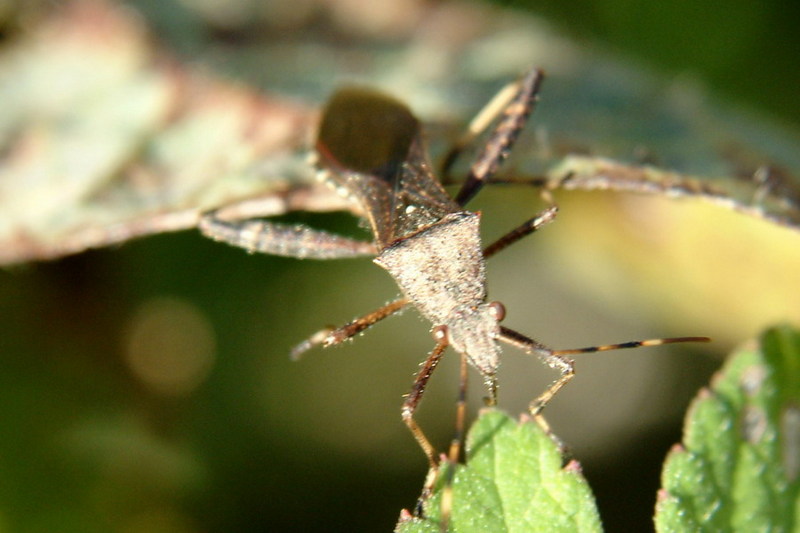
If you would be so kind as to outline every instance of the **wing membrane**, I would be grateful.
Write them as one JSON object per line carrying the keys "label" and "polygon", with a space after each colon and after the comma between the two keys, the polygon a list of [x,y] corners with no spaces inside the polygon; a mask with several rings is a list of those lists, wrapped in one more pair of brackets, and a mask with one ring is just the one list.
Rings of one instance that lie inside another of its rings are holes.
{"label": "wing membrane", "polygon": [[440,219],[447,213],[459,210],[458,206],[434,178],[425,154],[419,122],[405,105],[381,93],[362,88],[349,88],[338,91],[331,99],[324,113],[316,146],[319,158],[318,164],[332,182],[361,205],[379,246],[384,247],[390,243]]}

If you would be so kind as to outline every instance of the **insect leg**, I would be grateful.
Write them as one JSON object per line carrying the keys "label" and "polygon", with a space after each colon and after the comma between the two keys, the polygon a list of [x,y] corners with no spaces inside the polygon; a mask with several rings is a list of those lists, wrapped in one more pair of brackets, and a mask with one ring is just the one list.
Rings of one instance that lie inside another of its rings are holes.
{"label": "insect leg", "polygon": [[449,527],[450,517],[452,512],[453,492],[453,484],[456,466],[459,460],[463,445],[465,420],[466,416],[466,400],[468,376],[467,357],[462,353],[460,356],[460,372],[459,395],[457,403],[455,433],[450,445],[447,458],[449,464],[446,470],[446,477],[442,493],[441,508],[441,521],[440,525],[441,531],[448,531]]}
{"label": "insect leg", "polygon": [[291,359],[296,360],[305,352],[315,346],[320,345],[326,347],[337,344],[349,339],[365,330],[381,320],[403,309],[410,302],[405,298],[399,298],[382,307],[365,315],[355,319],[341,327],[337,328],[327,328],[319,331],[293,348],[291,352]]}
{"label": "insect leg", "polygon": [[443,159],[440,172],[442,184],[452,184],[451,169],[466,147],[474,142],[476,138],[486,130],[489,126],[504,110],[519,91],[519,81],[515,81],[504,86],[478,113],[470,122],[466,131],[453,145]]}
{"label": "insect leg", "polygon": [[548,435],[553,436],[552,430],[540,412],[562,387],[572,379],[575,373],[573,361],[565,356],[565,354],[551,349],[511,329],[501,326],[499,340],[516,347],[526,352],[537,356],[550,367],[560,372],[560,376],[541,394],[529,404],[529,410],[531,415],[537,423]]}
{"label": "insect leg", "polygon": [[533,401],[530,406],[531,413],[539,413],[565,383],[570,380],[574,374],[573,362],[564,356],[585,353],[590,353],[632,348],[657,346],[667,344],[691,342],[710,342],[711,338],[699,336],[664,338],[641,340],[573,349],[553,350],[546,356],[545,360],[551,367],[559,369],[566,368],[562,362],[568,362],[568,377],[562,369],[562,377],[552,384],[550,388]]}
{"label": "insect leg", "polygon": [[401,412],[403,420],[426,455],[428,459],[431,470],[435,471],[437,467],[437,459],[435,449],[417,424],[413,417],[418,405],[422,398],[428,381],[439,362],[448,344],[438,343],[423,364],[415,379],[412,389],[407,396],[403,404]]}
{"label": "insect leg", "polygon": [[213,239],[246,249],[251,253],[258,252],[290,257],[320,259],[333,259],[375,255],[377,251],[373,243],[360,241],[299,225],[289,225],[254,219],[239,221],[230,221],[218,217],[215,210],[202,216],[198,227],[203,234]]}
{"label": "insect leg", "polygon": [[455,432],[453,439],[452,439],[448,453],[448,460],[454,464],[459,460],[463,442],[466,413],[468,375],[468,369],[466,356],[462,353],[460,356],[460,370],[459,393],[457,402]]}
{"label": "insect leg", "polygon": [[[483,186],[495,173],[502,163],[507,157],[520,132],[524,126],[535,104],[543,75],[540,70],[533,69],[518,82],[518,89],[513,98],[505,106],[502,111],[503,115],[489,137],[483,149],[473,163],[467,176],[454,200],[460,205],[465,205]],[[479,117],[484,114],[480,112]]]}
{"label": "insect leg", "polygon": [[[557,205],[549,201],[551,205],[539,213],[516,228],[501,237],[484,249],[483,254],[485,258],[489,258],[514,243],[526,236],[536,231],[543,226],[549,223],[555,219],[558,209]],[[546,198],[549,199],[549,193],[545,192]]]}

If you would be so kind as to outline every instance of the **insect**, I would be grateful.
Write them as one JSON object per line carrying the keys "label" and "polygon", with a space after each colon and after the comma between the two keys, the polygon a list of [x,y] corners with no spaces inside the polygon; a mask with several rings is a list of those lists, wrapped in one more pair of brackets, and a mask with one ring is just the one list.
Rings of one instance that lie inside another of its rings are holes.
{"label": "insect", "polygon": [[[324,110],[314,150],[315,161],[320,177],[358,204],[374,236],[374,242],[363,242],[302,226],[283,225],[263,220],[227,221],[214,212],[205,215],[199,227],[208,236],[252,251],[304,258],[327,259],[374,255],[374,262],[389,272],[401,289],[403,296],[341,327],[321,330],[297,346],[291,354],[295,357],[317,345],[328,346],[341,343],[407,306],[413,306],[432,323],[435,346],[422,365],[402,407],[402,418],[425,453],[433,472],[439,463],[435,449],[413,418],[427,383],[448,345],[461,355],[461,395],[458,406],[456,442],[460,442],[464,416],[467,364],[479,371],[488,390],[487,404],[497,403],[497,373],[501,356],[500,342],[537,356],[561,375],[529,405],[530,413],[549,432],[540,411],[575,374],[571,354],[681,342],[710,340],[704,337],[685,337],[648,340],[557,351],[500,324],[506,312],[501,303],[487,300],[485,260],[555,219],[557,207],[548,193],[542,193],[549,206],[484,249],[479,236],[480,213],[468,211],[464,206],[491,179],[508,155],[537,101],[543,74],[536,68],[502,90],[473,121],[466,136],[446,158],[443,174],[447,175],[463,146],[494,125],[455,197],[451,197],[433,174],[424,145],[420,123],[407,106],[388,96],[365,88],[344,88],[334,94]],[[453,445],[450,454],[453,461],[458,457],[458,445]]]}

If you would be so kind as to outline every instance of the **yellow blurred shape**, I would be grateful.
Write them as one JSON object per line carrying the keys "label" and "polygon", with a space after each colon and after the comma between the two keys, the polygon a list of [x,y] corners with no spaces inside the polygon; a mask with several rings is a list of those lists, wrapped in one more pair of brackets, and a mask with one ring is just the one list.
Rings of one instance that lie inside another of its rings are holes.
{"label": "yellow blurred shape", "polygon": [[781,322],[800,323],[800,232],[695,199],[672,199],[635,195],[591,192],[564,195],[557,225],[561,234],[556,252],[575,274],[568,277],[576,289],[593,292],[617,308],[635,311],[651,310],[677,330],[710,336],[729,346],[755,336],[762,328]]}
{"label": "yellow blurred shape", "polygon": [[154,392],[170,396],[181,396],[189,394],[205,380],[212,366],[215,352],[215,337],[209,321],[195,306],[183,300],[169,297],[158,297],[150,300],[141,305],[129,322],[125,339],[125,359],[132,373],[144,384]]}

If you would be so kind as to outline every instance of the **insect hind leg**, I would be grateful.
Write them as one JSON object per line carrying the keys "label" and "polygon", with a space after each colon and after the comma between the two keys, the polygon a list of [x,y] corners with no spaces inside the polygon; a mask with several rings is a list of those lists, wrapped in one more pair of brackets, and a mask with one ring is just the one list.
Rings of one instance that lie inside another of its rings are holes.
{"label": "insect hind leg", "polygon": [[503,111],[519,91],[519,81],[515,81],[504,86],[478,113],[470,122],[466,130],[452,146],[443,159],[441,166],[442,183],[450,185],[453,181],[451,171],[455,163],[469,145],[473,143],[478,136],[482,134]]}

